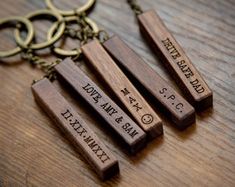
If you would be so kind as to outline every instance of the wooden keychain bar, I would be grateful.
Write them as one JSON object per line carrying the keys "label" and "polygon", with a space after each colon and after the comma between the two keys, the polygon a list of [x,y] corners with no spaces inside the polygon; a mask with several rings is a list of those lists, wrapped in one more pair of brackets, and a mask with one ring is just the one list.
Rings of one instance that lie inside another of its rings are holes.
{"label": "wooden keychain bar", "polygon": [[103,118],[120,137],[122,139],[123,139],[128,148],[131,153],[135,153],[146,145],[146,135],[144,131],[128,116],[123,112],[121,108],[112,101],[93,81],[78,67],[75,64],[70,58],[67,58],[54,67],[56,72],[61,77],[80,95],[88,102],[90,106],[95,109],[98,114],[103,117]]}
{"label": "wooden keychain bar", "polygon": [[119,172],[119,168],[118,161],[101,141],[83,120],[58,91],[54,87],[50,81],[46,77],[32,85],[32,91],[37,102],[55,122],[58,126],[61,129],[65,132],[67,136],[80,151],[81,155],[83,155],[94,169],[101,179],[106,179],[110,177]]}
{"label": "wooden keychain bar", "polygon": [[98,40],[94,39],[94,40],[82,46],[81,49],[84,55],[88,61],[96,70],[105,81],[109,87],[124,105],[134,118],[142,129],[147,133],[150,138],[153,138],[162,134],[163,132],[162,121],[155,112],[140,94],[125,75],[119,68],[112,59],[102,46]]}
{"label": "wooden keychain bar", "polygon": [[190,103],[197,109],[195,110],[201,111],[213,105],[213,97],[212,92],[198,71],[187,56],[182,48],[164,24],[161,19],[154,10],[150,10],[142,13],[142,11],[135,1],[131,0],[128,2],[137,15],[138,22],[140,27],[140,31],[147,40],[154,51],[160,58],[172,75],[174,79],[180,87]]}
{"label": "wooden keychain bar", "polygon": [[183,129],[191,124],[195,123],[195,111],[193,107],[179,94],[163,79],[148,65],[124,42],[117,36],[113,36],[102,44],[109,53],[116,61],[118,65],[126,70],[143,86],[157,99],[167,111],[170,115],[171,119],[175,124],[178,128]]}

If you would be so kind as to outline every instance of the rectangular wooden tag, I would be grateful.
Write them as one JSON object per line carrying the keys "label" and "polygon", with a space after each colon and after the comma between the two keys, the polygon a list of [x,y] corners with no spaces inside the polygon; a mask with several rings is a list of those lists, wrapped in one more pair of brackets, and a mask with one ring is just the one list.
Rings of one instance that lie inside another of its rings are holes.
{"label": "rectangular wooden tag", "polygon": [[148,65],[144,61],[141,57],[136,54],[133,50],[118,37],[114,36],[108,40],[103,44],[105,48],[121,67],[124,68],[158,100],[171,116],[171,120],[175,123],[178,128],[182,129],[194,123],[195,123],[195,111],[193,107],[180,95],[163,79]]}
{"label": "rectangular wooden tag", "polygon": [[48,79],[44,78],[33,85],[32,89],[35,99],[38,103],[45,111],[57,124],[66,134],[68,137],[80,151],[81,155],[83,155],[101,178],[106,179],[119,172],[119,168],[118,161],[101,141],[82,119],[77,113],[69,104],[60,93],[56,90],[52,84]]}
{"label": "rectangular wooden tag", "polygon": [[54,67],[56,71],[69,85],[73,87],[74,90],[88,102],[103,118],[119,136],[123,139],[131,153],[136,153],[138,150],[146,145],[146,135],[144,131],[128,116],[124,113],[122,109],[113,102],[94,82],[78,67],[75,64],[71,59],[67,58],[59,64]]}
{"label": "rectangular wooden tag", "polygon": [[87,44],[82,47],[82,51],[87,59],[93,66],[105,81],[107,84],[132,115],[139,125],[148,135],[151,138],[161,135],[163,132],[162,121],[136,89],[125,75],[119,68],[105,50],[102,46],[96,39]]}
{"label": "rectangular wooden tag", "polygon": [[140,29],[142,33],[146,38],[155,51],[163,61],[169,71],[173,74],[174,78],[182,90],[190,103],[199,111],[203,110],[213,105],[213,99],[212,92],[204,80],[185,53],[182,48],[171,34],[155,11],[154,10],[150,10],[139,15],[138,18]]}

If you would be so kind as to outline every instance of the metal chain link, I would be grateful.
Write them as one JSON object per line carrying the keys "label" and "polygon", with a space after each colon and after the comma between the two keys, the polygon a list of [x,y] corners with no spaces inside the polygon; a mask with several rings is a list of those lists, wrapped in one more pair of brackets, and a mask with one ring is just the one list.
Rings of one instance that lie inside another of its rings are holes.
{"label": "metal chain link", "polygon": [[93,31],[88,24],[85,19],[86,18],[86,14],[84,12],[79,14],[78,15],[76,11],[77,19],[77,24],[80,25],[81,28],[78,30],[77,31],[76,35],[78,35],[77,40],[78,38],[81,43],[81,45],[83,45],[87,43],[88,41],[93,39],[94,37],[94,33]]}
{"label": "metal chain link", "polygon": [[102,43],[106,41],[110,38],[108,33],[104,30],[99,30],[99,31],[96,35],[95,37]]}
{"label": "metal chain link", "polygon": [[130,6],[132,10],[133,10],[136,15],[142,14],[143,12],[143,11],[140,6],[137,2],[136,0],[127,0],[127,2]]}
{"label": "metal chain link", "polygon": [[86,21],[85,18],[86,18],[86,14],[84,13],[77,14],[76,12],[77,18],[77,24],[80,25],[81,28],[77,29],[75,29],[71,27],[67,26],[65,31],[65,35],[66,34],[72,38],[75,38],[79,40],[81,46],[87,43],[91,40],[95,38],[96,38],[102,43],[107,40],[109,39],[109,37],[108,33],[104,30],[99,30],[99,32],[97,33],[95,33]]}
{"label": "metal chain link", "polygon": [[[33,50],[29,49],[28,49],[21,54],[22,59],[26,60],[32,65],[35,67],[39,68],[41,70],[45,73],[44,77],[46,77],[50,80],[52,81],[56,79],[56,74],[54,68],[55,65],[59,64],[61,60],[59,59],[53,62],[50,62],[46,61],[35,54]],[[36,81],[32,82],[35,83],[35,82]]]}

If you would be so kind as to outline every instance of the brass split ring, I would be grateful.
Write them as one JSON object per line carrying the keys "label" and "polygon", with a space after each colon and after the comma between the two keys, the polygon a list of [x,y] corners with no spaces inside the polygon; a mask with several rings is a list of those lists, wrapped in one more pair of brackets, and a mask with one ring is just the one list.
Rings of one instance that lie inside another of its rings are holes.
{"label": "brass split ring", "polygon": [[[65,56],[75,56],[79,55],[79,50],[76,49],[72,50],[65,50],[58,47],[54,47],[52,48],[53,52],[54,52],[58,55]],[[85,19],[86,22],[91,28],[94,33],[98,33],[99,31],[99,29],[95,22],[94,22],[90,19],[87,17]],[[50,40],[53,36],[54,32],[55,33],[57,26],[55,23],[50,29],[48,32],[47,39],[48,40]],[[64,18],[66,23],[69,22],[73,22],[77,20],[77,16],[73,16],[69,17],[66,17]]]}
{"label": "brass split ring", "polygon": [[[14,22],[17,22],[14,24],[17,28],[17,24],[19,23],[22,24],[26,27],[27,33],[27,35],[24,41],[21,40],[21,44],[25,46],[29,45],[32,40],[34,36],[34,31],[33,27],[31,23],[28,19],[23,17],[13,16],[14,17],[5,18],[0,20],[0,28],[10,24]],[[18,47],[15,48],[7,51],[0,51],[0,58],[3,58],[12,56],[17,54],[21,52],[22,50],[22,48],[18,46]]]}
{"label": "brass split ring", "polygon": [[[45,17],[52,17],[56,18],[58,24],[57,25],[59,24],[57,31],[50,39],[44,42],[35,44],[30,44],[29,48],[33,50],[36,50],[43,49],[52,45],[57,41],[58,41],[63,34],[63,33],[65,29],[65,24],[64,19],[60,14],[49,10],[43,9],[42,10],[38,10],[27,15],[26,16],[27,19],[31,21],[35,19],[40,19],[44,16]],[[19,46],[23,48],[27,48],[20,35],[20,32],[17,28],[14,33],[16,42]]]}

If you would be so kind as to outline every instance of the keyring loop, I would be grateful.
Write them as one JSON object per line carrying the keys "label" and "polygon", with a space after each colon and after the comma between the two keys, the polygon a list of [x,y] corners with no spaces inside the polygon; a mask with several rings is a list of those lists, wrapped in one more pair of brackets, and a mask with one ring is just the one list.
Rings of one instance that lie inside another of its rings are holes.
{"label": "keyring loop", "polygon": [[[53,52],[55,52],[55,54],[63,56],[75,56],[79,55],[80,51],[76,49],[72,50],[65,50],[58,47],[53,47]],[[90,19],[87,17],[85,18],[84,18],[87,24],[90,26],[94,33],[98,33],[99,31],[99,29],[95,22],[94,22]],[[53,34],[56,30],[57,26],[55,23],[49,30],[48,32],[47,39],[50,40],[53,36]],[[68,22],[72,22],[77,20],[77,16],[73,16],[69,17],[66,17],[64,18],[66,23]]]}
{"label": "keyring loop", "polygon": [[61,10],[57,8],[53,5],[52,0],[45,0],[45,2],[48,8],[54,11],[59,13],[64,16],[72,16],[76,14],[80,14],[81,13],[86,12],[91,8],[92,8],[96,1],[94,0],[88,0],[86,4],[81,7],[74,9],[76,10],[72,10],[64,11],[66,10]]}
{"label": "keyring loop", "polygon": [[[18,22],[22,24],[26,27],[27,33],[26,39],[23,41],[22,42],[23,45],[29,45],[32,40],[34,35],[34,31],[33,26],[29,20],[23,17],[19,17],[14,16],[6,18],[0,20],[0,27],[1,27],[12,22]],[[3,58],[13,56],[21,52],[22,50],[22,48],[18,47],[15,48],[7,51],[0,51],[0,58]],[[16,26],[17,28],[17,23]]]}
{"label": "keyring loop", "polygon": [[[59,27],[56,33],[51,39],[41,43],[35,44],[31,44],[29,48],[33,50],[37,50],[45,48],[52,45],[58,40],[59,40],[61,36],[62,36],[65,29],[65,23],[62,16],[59,14],[55,12],[49,10],[43,9],[42,10],[38,10],[27,15],[26,16],[27,19],[32,20],[38,18],[42,19],[42,16],[48,16],[56,18],[58,23],[59,23]],[[22,40],[20,34],[20,32],[17,28],[14,33],[15,39],[17,44],[23,48],[27,48],[29,46],[25,46],[25,44]]]}

